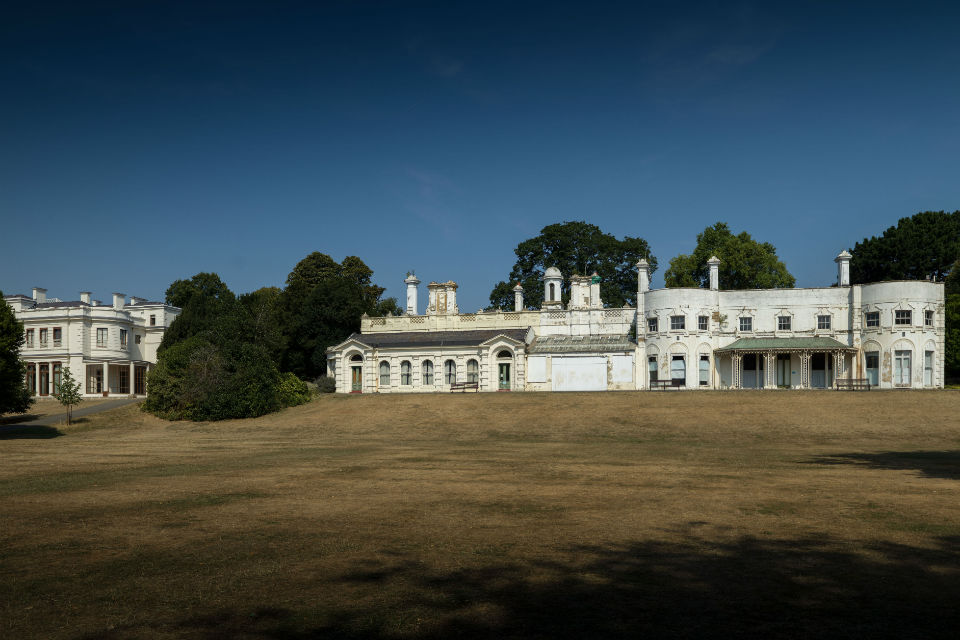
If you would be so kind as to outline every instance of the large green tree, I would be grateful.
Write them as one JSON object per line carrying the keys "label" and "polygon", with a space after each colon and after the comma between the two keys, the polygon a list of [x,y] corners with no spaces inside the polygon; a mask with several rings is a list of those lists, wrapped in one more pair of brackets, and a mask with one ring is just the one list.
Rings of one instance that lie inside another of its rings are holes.
{"label": "large green tree", "polygon": [[784,263],[778,259],[775,247],[769,243],[756,241],[745,231],[734,236],[725,222],[718,222],[697,235],[697,244],[692,254],[681,254],[673,258],[665,275],[666,287],[709,287],[709,266],[706,262],[714,255],[721,260],[719,267],[719,285],[721,289],[787,288],[794,287],[795,279],[788,271]]}
{"label": "large green tree", "polygon": [[12,308],[4,301],[2,292],[0,292],[0,415],[7,413],[25,413],[32,403],[32,399],[25,385],[25,379],[26,371],[24,363],[20,360],[20,351],[25,339],[23,325],[16,317]]}
{"label": "large green tree", "polygon": [[305,400],[304,388],[289,394],[290,387],[304,384],[280,374],[277,364],[280,356],[281,334],[277,325],[279,290],[267,288],[237,298],[216,274],[201,273],[188,280],[178,280],[168,290],[167,301],[181,307],[182,312],[167,331],[158,354],[157,366],[149,373],[149,394],[144,406],[146,410],[169,419],[213,420],[259,416]]}
{"label": "large green tree", "polygon": [[342,341],[354,332],[359,331],[362,314],[374,316],[398,313],[400,308],[394,298],[381,299],[384,289],[372,282],[373,271],[357,256],[348,256],[340,264],[324,253],[313,252],[300,261],[288,275],[286,286],[278,300],[279,314],[284,346],[280,363],[283,370],[292,372],[304,379],[312,379],[326,372],[326,349]]}
{"label": "large green tree", "polygon": [[598,226],[581,221],[554,223],[543,228],[538,236],[521,242],[515,249],[517,259],[510,272],[508,280],[497,283],[490,294],[490,308],[512,309],[514,302],[513,289],[519,281],[524,290],[525,306],[539,310],[544,298],[543,274],[548,267],[557,267],[565,277],[562,286],[562,302],[569,301],[569,275],[591,275],[595,272],[600,276],[601,297],[604,303],[612,307],[635,304],[637,288],[636,264],[642,257],[648,261],[652,273],[657,268],[657,260],[651,253],[647,241],[641,238],[626,236],[622,240],[602,231]]}
{"label": "large green tree", "polygon": [[960,210],[949,213],[942,211],[925,211],[899,220],[896,226],[891,226],[879,236],[871,236],[856,244],[851,250],[851,282],[862,283],[892,280],[944,279],[960,256]]}

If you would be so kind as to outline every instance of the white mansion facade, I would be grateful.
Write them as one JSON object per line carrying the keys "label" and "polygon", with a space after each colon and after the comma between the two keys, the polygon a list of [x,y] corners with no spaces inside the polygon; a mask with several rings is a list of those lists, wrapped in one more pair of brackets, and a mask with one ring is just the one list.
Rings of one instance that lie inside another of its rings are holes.
{"label": "white mansion facade", "polygon": [[710,259],[710,288],[649,289],[649,267],[643,259],[638,264],[638,308],[605,308],[600,298],[599,277],[570,276],[570,302],[564,307],[560,300],[562,276],[554,267],[545,271],[542,310],[523,310],[523,289],[516,285],[514,311],[458,312],[455,282],[430,283],[426,314],[418,314],[418,278],[408,274],[406,314],[400,316],[362,319],[361,331],[327,350],[328,374],[335,378],[338,392],[436,392],[473,384],[481,391],[512,390],[618,390],[666,387],[692,389],[794,388],[834,388],[838,381],[866,379],[877,388],[942,388],[944,383],[944,283],[924,281],[899,281],[851,285],[849,279],[850,254],[844,251],[836,258],[838,278],[836,287],[719,291],[719,259]]}
{"label": "white mansion facade", "polygon": [[114,293],[111,306],[91,299],[91,292],[80,292],[80,300],[68,301],[47,298],[45,288],[34,288],[32,297],[21,295],[4,296],[4,301],[12,307],[18,320],[24,324],[25,342],[20,354],[27,367],[25,384],[30,391],[41,398],[52,394],[58,388],[64,367],[69,367],[74,378],[81,383],[81,391],[88,397],[146,395],[146,374],[156,362],[157,350],[165,330],[180,313],[180,308],[131,296],[128,304],[123,293]]}

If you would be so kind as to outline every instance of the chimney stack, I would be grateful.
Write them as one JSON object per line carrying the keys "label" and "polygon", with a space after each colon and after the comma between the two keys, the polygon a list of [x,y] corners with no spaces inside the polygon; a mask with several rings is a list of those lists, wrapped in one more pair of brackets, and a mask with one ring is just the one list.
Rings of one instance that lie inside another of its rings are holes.
{"label": "chimney stack", "polygon": [[87,291],[80,292],[80,301],[89,305],[91,304],[91,292]]}
{"label": "chimney stack", "polygon": [[514,310],[520,312],[518,311],[523,311],[523,288],[519,282],[513,290],[514,292]]}
{"label": "chimney stack", "polygon": [[406,315],[417,315],[418,311],[418,286],[421,282],[416,277],[412,271],[407,274],[407,278],[403,281],[407,284],[406,293]]}
{"label": "chimney stack", "polygon": [[603,304],[600,295],[600,285],[601,279],[597,272],[595,271],[590,278],[589,283],[590,300],[589,305],[592,308],[602,308]]}
{"label": "chimney stack", "polygon": [[113,308],[116,310],[122,310],[124,306],[125,302],[125,294],[121,293],[113,293]]}
{"label": "chimney stack", "polygon": [[34,287],[32,291],[32,297],[36,303],[46,303],[46,297],[47,289],[38,287]]}
{"label": "chimney stack", "polygon": [[643,293],[649,290],[649,264],[645,259],[641,258],[636,265],[638,269],[638,292]]}
{"label": "chimney stack", "polygon": [[850,285],[850,262],[852,257],[850,253],[844,250],[834,259],[838,266],[838,277],[837,284],[842,287]]}
{"label": "chimney stack", "polygon": [[130,304],[131,306],[145,303],[148,300],[145,298],[135,296],[131,296],[130,299]]}
{"label": "chimney stack", "polygon": [[707,262],[709,266],[709,282],[710,290],[719,290],[719,266],[721,262],[714,254]]}

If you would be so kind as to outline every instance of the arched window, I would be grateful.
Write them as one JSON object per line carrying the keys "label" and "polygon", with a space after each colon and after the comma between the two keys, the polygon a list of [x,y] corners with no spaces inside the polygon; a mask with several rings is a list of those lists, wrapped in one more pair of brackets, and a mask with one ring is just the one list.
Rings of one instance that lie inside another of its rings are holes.
{"label": "arched window", "polygon": [[408,386],[412,384],[411,365],[410,361],[403,361],[401,364],[401,385],[405,385]]}
{"label": "arched window", "polygon": [[356,354],[351,357],[351,362],[361,362],[363,361],[363,357],[359,354]]}
{"label": "arched window", "polygon": [[472,383],[479,383],[479,367],[478,362],[474,359],[472,359],[467,361],[467,382]]}
{"label": "arched window", "polygon": [[379,366],[380,386],[390,386],[390,364],[386,361],[382,361]]}
{"label": "arched window", "polygon": [[499,359],[507,359],[512,358],[512,353],[508,350],[505,349],[500,351],[497,355],[498,360]]}
{"label": "arched window", "polygon": [[551,283],[549,284],[550,294],[550,301],[554,301],[556,300],[555,291],[555,283]]}
{"label": "arched window", "polygon": [[422,384],[428,386],[432,386],[434,383],[434,367],[432,361],[428,360],[424,360],[422,364]]}
{"label": "arched window", "polygon": [[444,367],[445,384],[450,385],[456,382],[456,363],[452,360],[446,360]]}

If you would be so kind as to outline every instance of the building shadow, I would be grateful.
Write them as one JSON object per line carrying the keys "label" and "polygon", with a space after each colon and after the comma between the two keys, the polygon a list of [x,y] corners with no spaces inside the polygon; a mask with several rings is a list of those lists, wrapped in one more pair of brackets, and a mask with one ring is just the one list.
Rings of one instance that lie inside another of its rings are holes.
{"label": "building shadow", "polygon": [[[161,630],[168,634],[209,640],[241,637],[278,640],[411,638],[437,640],[451,638],[752,638],[955,638],[960,618],[960,537],[942,537],[926,548],[879,542],[864,548],[851,548],[848,543],[816,539],[770,540],[745,537],[727,543],[688,537],[681,542],[649,541],[614,547],[583,546],[567,550],[568,562],[545,560],[491,562],[484,566],[445,571],[426,568],[424,563],[403,554],[338,576],[327,576],[299,587],[318,601],[300,600],[297,606],[272,607],[266,594],[263,605],[247,609],[223,609],[209,615],[187,617]],[[339,589],[360,590],[362,598],[332,605],[328,596]],[[89,638],[128,638],[130,630],[118,630]]]}
{"label": "building shadow", "polygon": [[875,469],[916,471],[927,477],[953,479],[960,479],[960,450],[945,450],[943,451],[917,451],[862,453],[845,453],[822,456],[805,461],[809,464],[830,465],[853,465]]}
{"label": "building shadow", "polygon": [[0,425],[0,440],[31,439],[46,439],[53,438],[64,435],[59,429],[50,426],[21,424],[16,424],[12,425]]}

